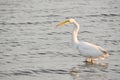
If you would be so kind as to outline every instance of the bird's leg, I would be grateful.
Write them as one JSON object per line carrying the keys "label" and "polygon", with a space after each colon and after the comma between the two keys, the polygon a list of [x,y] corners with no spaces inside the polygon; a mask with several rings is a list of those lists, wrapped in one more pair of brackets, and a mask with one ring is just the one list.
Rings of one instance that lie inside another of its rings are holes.
{"label": "bird's leg", "polygon": [[96,62],[94,58],[91,58],[91,59],[90,63],[93,64],[97,63]]}
{"label": "bird's leg", "polygon": [[87,58],[85,62],[91,62],[91,58]]}
{"label": "bird's leg", "polygon": [[90,62],[91,62],[93,65],[94,61],[92,57]]}
{"label": "bird's leg", "polygon": [[95,62],[93,58],[87,58],[85,62],[89,63],[94,64]]}

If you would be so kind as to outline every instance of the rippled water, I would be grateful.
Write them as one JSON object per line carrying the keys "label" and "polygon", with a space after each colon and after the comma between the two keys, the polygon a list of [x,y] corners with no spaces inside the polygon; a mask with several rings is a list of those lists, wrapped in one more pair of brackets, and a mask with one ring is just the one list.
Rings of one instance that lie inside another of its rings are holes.
{"label": "rippled water", "polygon": [[[97,80],[120,80],[120,1],[118,0],[61,0],[0,0],[0,80]],[[72,25],[67,25],[66,27],[62,27],[57,29],[54,28],[56,24],[68,18],[75,18],[81,25],[81,29],[79,33],[79,40],[83,40],[97,44],[103,47],[108,50],[111,55],[109,58],[104,61],[102,61],[98,64],[93,65],[84,63],[84,57],[80,56],[78,52],[71,48],[71,37]]]}

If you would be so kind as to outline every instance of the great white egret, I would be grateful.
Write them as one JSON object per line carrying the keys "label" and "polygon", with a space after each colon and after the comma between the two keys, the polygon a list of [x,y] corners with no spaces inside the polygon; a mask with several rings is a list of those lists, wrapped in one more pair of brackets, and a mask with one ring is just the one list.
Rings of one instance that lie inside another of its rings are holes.
{"label": "great white egret", "polygon": [[72,19],[68,19],[70,20],[67,20],[56,25],[56,27],[64,26],[66,24],[71,23],[75,25],[73,29],[72,37],[73,45],[74,48],[78,49],[81,55],[87,58],[86,61],[91,63],[95,63],[93,62],[98,59],[103,59],[109,57],[109,53],[104,49],[101,47],[87,42],[79,41],[77,37],[78,36],[78,32],[80,28],[80,25],[75,21],[77,20]]}

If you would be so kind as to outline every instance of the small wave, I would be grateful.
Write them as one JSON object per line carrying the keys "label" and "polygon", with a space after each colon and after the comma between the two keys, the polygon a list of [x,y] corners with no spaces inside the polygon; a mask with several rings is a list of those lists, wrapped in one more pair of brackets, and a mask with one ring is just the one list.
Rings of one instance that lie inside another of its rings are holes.
{"label": "small wave", "polygon": [[96,71],[94,70],[83,70],[83,72],[87,72],[90,73],[88,72],[92,73],[96,73]]}
{"label": "small wave", "polygon": [[11,74],[16,75],[29,75],[33,73],[30,71],[18,71]]}
{"label": "small wave", "polygon": [[[112,50],[113,52],[116,52],[119,53],[120,52],[120,50],[117,50],[115,51],[115,50],[114,51]],[[111,51],[111,50],[110,50]]]}
{"label": "small wave", "polygon": [[40,52],[42,53],[37,53],[40,55],[46,55],[46,53]]}
{"label": "small wave", "polygon": [[61,34],[68,35],[66,34],[71,34],[71,32],[65,32]]}
{"label": "small wave", "polygon": [[117,73],[120,73],[119,69],[111,69],[111,71],[113,71]]}
{"label": "small wave", "polygon": [[79,57],[81,55],[77,54],[73,54],[65,53],[65,54],[61,52],[56,52],[57,54],[57,56],[70,57],[68,56],[75,57]]}
{"label": "small wave", "polygon": [[116,16],[120,16],[120,14],[99,14],[97,15],[85,15],[88,17],[107,17]]}
{"label": "small wave", "polygon": [[48,69],[42,69],[40,70],[32,70],[33,72],[38,73],[48,73],[61,74],[68,74],[69,72],[65,70],[60,70]]}
{"label": "small wave", "polygon": [[6,22],[1,22],[0,24],[3,25],[25,25],[29,24],[27,25],[34,24],[32,25],[42,24],[39,22],[24,22],[18,23],[14,23],[10,22],[12,23]]}
{"label": "small wave", "polygon": [[0,22],[1,25],[33,25],[46,24],[50,24],[55,22],[59,22],[57,21],[45,21],[41,22],[17,22],[19,23],[15,22],[17,23],[11,22]]}
{"label": "small wave", "polygon": [[51,33],[47,33],[47,35],[53,35],[56,34],[54,35],[59,34],[65,34],[63,35],[71,34],[71,32],[49,32]]}
{"label": "small wave", "polygon": [[49,32],[51,33],[47,33],[47,35],[59,34],[62,34],[59,32]]}
{"label": "small wave", "polygon": [[60,15],[59,15],[49,14],[51,15],[40,16],[43,17],[60,17]]}
{"label": "small wave", "polygon": [[83,31],[80,33],[91,33],[93,32],[87,31]]}
{"label": "small wave", "polygon": [[18,75],[16,76],[23,75],[29,75],[27,76],[34,74],[46,73],[51,74],[49,73],[56,74],[69,74],[69,71],[64,70],[60,69],[57,70],[53,69],[38,69],[36,70],[32,69],[30,70],[19,70],[8,72],[0,72],[1,75]]}
{"label": "small wave", "polygon": [[56,52],[57,54],[57,56],[61,56],[68,57],[68,55],[60,52]]}
{"label": "small wave", "polygon": [[0,29],[0,33],[3,32],[8,32],[6,30],[2,29]]}
{"label": "small wave", "polygon": [[120,42],[120,40],[105,40],[106,43],[112,43],[114,45],[118,45]]}

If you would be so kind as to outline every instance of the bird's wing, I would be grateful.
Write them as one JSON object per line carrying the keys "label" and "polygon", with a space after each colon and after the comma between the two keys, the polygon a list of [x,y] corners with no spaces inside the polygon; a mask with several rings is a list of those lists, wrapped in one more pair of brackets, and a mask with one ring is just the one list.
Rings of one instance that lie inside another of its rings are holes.
{"label": "bird's wing", "polygon": [[81,54],[82,55],[88,57],[97,57],[103,54],[98,48],[96,45],[86,42],[80,42],[79,45],[79,50]]}
{"label": "bird's wing", "polygon": [[92,57],[96,58],[101,57],[107,57],[108,55],[107,51],[105,50],[101,47],[87,42],[80,42],[79,46],[79,50],[81,54],[82,55],[88,57]]}

